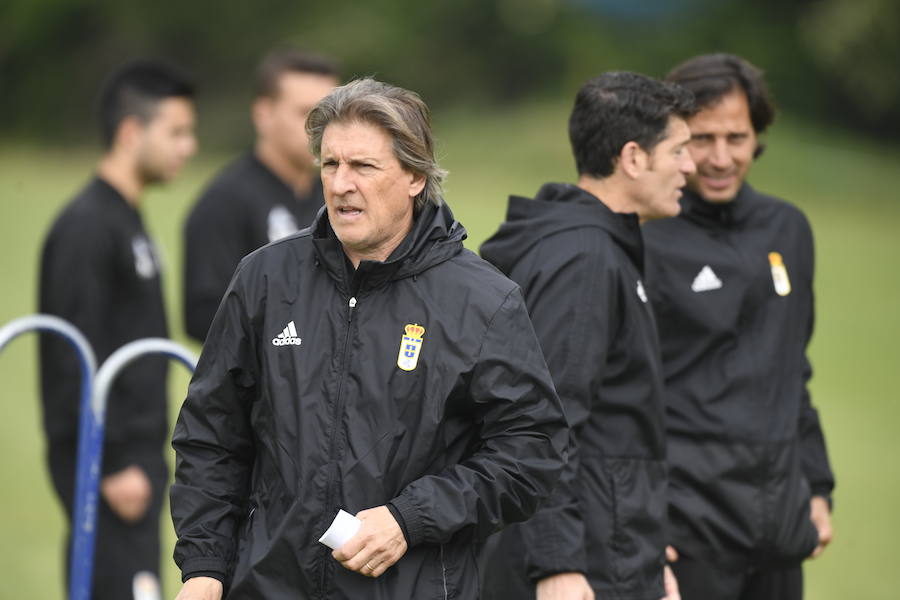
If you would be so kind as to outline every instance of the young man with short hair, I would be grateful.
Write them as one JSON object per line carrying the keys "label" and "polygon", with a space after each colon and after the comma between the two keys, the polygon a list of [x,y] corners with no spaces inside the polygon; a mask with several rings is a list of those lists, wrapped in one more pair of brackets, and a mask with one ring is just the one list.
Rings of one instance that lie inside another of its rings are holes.
{"label": "young man with short hair", "polygon": [[[101,363],[116,349],[137,338],[168,336],[161,286],[160,263],[153,243],[145,229],[138,209],[146,187],[172,179],[195,151],[193,87],[176,69],[155,61],[135,61],[112,73],[100,95],[100,117],[106,151],[97,167],[96,175],[60,213],[44,241],[40,278],[40,312],[56,315],[72,323],[86,336]],[[162,450],[168,437],[165,359],[150,356],[123,370],[112,387],[107,412],[95,555],[94,598],[131,598],[134,585],[158,590],[159,558],[159,518],[168,473]],[[55,336],[42,335],[40,349],[44,427],[48,440],[48,460],[53,483],[71,521],[73,509],[78,428],[80,373],[73,352]]]}

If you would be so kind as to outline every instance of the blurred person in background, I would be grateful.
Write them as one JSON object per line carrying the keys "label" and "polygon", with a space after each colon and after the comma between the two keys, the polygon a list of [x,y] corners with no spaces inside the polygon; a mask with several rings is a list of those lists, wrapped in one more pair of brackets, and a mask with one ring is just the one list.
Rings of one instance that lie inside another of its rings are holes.
{"label": "blurred person in background", "polygon": [[337,65],[332,59],[289,48],[273,50],[261,61],[256,74],[256,95],[251,112],[256,138],[255,147],[228,165],[217,175],[198,199],[187,220],[184,230],[185,259],[183,296],[185,327],[188,335],[200,342],[204,340],[222,296],[240,259],[261,246],[291,234],[310,224],[323,203],[321,184],[304,127],[309,110],[338,84]]}
{"label": "blurred person in background", "polygon": [[585,84],[577,95],[569,123],[569,133],[579,178],[577,184],[546,183],[534,198],[510,197],[506,220],[496,234],[481,246],[481,255],[522,286],[528,309],[571,427],[568,464],[554,493],[528,522],[510,527],[489,540],[481,569],[486,600],[582,600],[615,598],[658,600],[663,597],[677,598],[677,588],[665,568],[666,472],[662,376],[656,327],[643,285],[643,243],[639,223],[677,215],[681,190],[694,167],[686,148],[690,135],[685,120],[695,110],[692,95],[678,86],[633,73],[611,71]]}
{"label": "blurred person in background", "polygon": [[811,403],[807,386],[812,371],[806,352],[813,330],[813,236],[805,215],[785,201],[756,191],[745,181],[751,166],[763,149],[759,137],[774,119],[774,107],[760,70],[735,55],[714,54],[695,57],[673,69],[667,79],[693,91],[701,110],[687,121],[692,135],[689,150],[698,169],[689,179],[678,218],[646,225],[648,290],[659,324],[665,377],[670,474],[670,541],[680,557],[673,565],[685,600],[796,600],[803,596],[802,560],[819,555],[832,538],[830,506],[834,481],[817,412]]}
{"label": "blurred person in background", "polygon": [[[475,551],[488,534],[509,523],[526,519],[549,493],[564,464],[567,425],[518,287],[462,245],[467,233],[439,196],[444,172],[435,161],[428,107],[412,92],[366,78],[335,89],[311,111],[306,125],[314,154],[319,158],[326,205],[310,228],[257,250],[242,260],[216,314],[175,429],[176,475],[170,496],[177,538],[175,557],[185,582],[178,600],[231,598],[406,599],[480,597]],[[362,520],[360,531],[334,551],[317,542],[341,507]]]}
{"label": "blurred person in background", "polygon": [[[141,59],[123,66],[108,78],[100,94],[99,109],[105,151],[91,180],[59,214],[44,241],[40,270],[39,312],[56,315],[70,322],[86,336],[101,364],[114,350],[137,338],[168,336],[161,285],[160,262],[154,245],[144,228],[139,210],[145,188],[172,179],[195,151],[193,85],[171,65]],[[132,597],[133,588],[159,594],[159,516],[168,475],[163,452],[168,436],[166,382],[166,359],[149,356],[122,370],[111,389],[106,420],[94,567],[94,598],[119,600]],[[41,383],[44,426],[48,442],[48,461],[54,487],[69,517],[69,538],[74,499],[80,392],[80,369],[70,347],[54,335],[40,336]]]}

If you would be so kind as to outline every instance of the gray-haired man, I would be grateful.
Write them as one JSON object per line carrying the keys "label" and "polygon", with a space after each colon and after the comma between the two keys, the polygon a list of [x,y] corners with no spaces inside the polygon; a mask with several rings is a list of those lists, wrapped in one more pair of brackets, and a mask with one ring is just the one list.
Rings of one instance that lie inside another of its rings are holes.
{"label": "gray-haired man", "polygon": [[[171,507],[179,539],[175,555],[186,582],[179,598],[220,598],[224,592],[230,598],[373,598],[478,597],[475,548],[488,534],[507,523],[526,519],[550,490],[562,467],[568,429],[518,288],[461,245],[466,233],[438,196],[443,172],[435,162],[427,108],[414,93],[371,80],[361,80],[338,88],[318,104],[306,121],[312,148],[320,158],[326,206],[310,229],[265,247],[242,261],[217,313],[175,431],[174,444],[178,457]],[[342,507],[363,521],[357,534],[332,553],[316,541]]]}

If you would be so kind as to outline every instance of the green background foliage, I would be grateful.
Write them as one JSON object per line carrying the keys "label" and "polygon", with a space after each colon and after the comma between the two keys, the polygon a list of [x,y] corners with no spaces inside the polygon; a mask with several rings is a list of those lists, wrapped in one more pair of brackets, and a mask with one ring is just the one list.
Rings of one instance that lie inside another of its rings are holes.
{"label": "green background foliage", "polygon": [[[836,540],[823,556],[807,565],[809,600],[894,599],[900,580],[893,563],[894,532],[900,530],[900,487],[893,462],[900,449],[895,430],[900,413],[896,400],[900,351],[895,340],[900,324],[896,309],[900,286],[892,265],[900,250],[895,228],[900,219],[900,206],[894,201],[900,180],[898,149],[786,118],[771,130],[768,149],[750,176],[756,187],[789,198],[806,211],[816,233],[818,320],[812,347],[814,399],[820,410],[838,480],[835,521]],[[504,111],[445,110],[435,115],[442,163],[452,171],[446,186],[447,200],[469,232],[468,247],[475,249],[502,221],[507,193],[532,195],[543,182],[572,180],[574,175],[565,134],[568,103],[554,102],[507,107]],[[41,435],[34,335],[14,341],[0,356],[0,379],[3,383],[4,416],[0,441],[0,478],[4,483],[0,504],[0,573],[5,597],[60,598],[63,520],[43,465],[44,442]],[[3,200],[0,222],[0,263],[5,293],[0,296],[0,323],[34,311],[37,261],[42,236],[59,207],[87,180],[96,155],[92,150],[64,151],[44,146],[0,146],[0,196]],[[165,287],[174,338],[184,343],[180,320],[180,228],[191,202],[206,181],[230,156],[204,153],[171,185],[148,193],[144,203],[144,216],[166,262]],[[174,539],[167,512],[163,519],[167,597],[174,597],[179,577],[170,556]],[[185,395],[187,373],[177,366],[170,377],[172,419]]]}
{"label": "green background foliage", "polygon": [[[838,481],[834,545],[808,567],[808,599],[895,598],[900,584],[892,550],[895,532],[900,530],[900,485],[893,462],[900,449],[894,430],[900,411],[895,402],[900,385],[897,306],[900,282],[892,266],[898,255],[900,127],[898,72],[900,4],[892,0],[680,0],[511,0],[436,2],[377,0],[365,3],[258,0],[252,3],[197,1],[116,2],[112,0],[8,0],[0,4],[0,116],[0,324],[35,310],[38,254],[43,236],[58,209],[87,181],[98,153],[90,105],[103,75],[129,57],[164,56],[192,70],[199,85],[201,153],[174,183],[146,194],[143,215],[166,261],[165,288],[173,338],[183,342],[180,305],[182,223],[191,203],[210,176],[249,142],[250,73],[259,56],[273,44],[287,42],[335,54],[343,63],[345,76],[369,74],[419,91],[434,110],[441,162],[452,172],[445,188],[448,202],[469,231],[468,247],[475,249],[502,221],[507,194],[533,195],[542,182],[575,178],[564,128],[571,100],[582,81],[607,69],[633,69],[657,76],[696,52],[726,51],[740,53],[765,69],[784,114],[768,136],[769,147],[750,177],[760,189],[792,200],[807,212],[816,233],[818,320],[812,348],[814,398],[820,409]],[[63,518],[44,469],[34,336],[25,336],[0,354],[3,412],[0,440],[0,597],[61,598]],[[179,581],[171,556],[173,536],[167,515],[163,520],[167,597],[173,597]],[[176,366],[170,379],[172,419],[184,397],[188,376]]]}

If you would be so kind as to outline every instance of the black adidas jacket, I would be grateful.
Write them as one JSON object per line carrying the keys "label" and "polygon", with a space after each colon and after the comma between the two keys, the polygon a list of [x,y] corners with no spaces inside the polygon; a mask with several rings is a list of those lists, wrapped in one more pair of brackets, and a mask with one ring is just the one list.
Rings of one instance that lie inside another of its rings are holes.
{"label": "black adidas jacket", "polygon": [[[45,239],[41,257],[39,311],[64,318],[80,329],[92,346],[99,364],[125,343],[144,337],[168,337],[160,279],[160,264],[153,244],[145,232],[140,215],[114,188],[100,178],[95,178],[60,212]],[[111,387],[105,425],[103,472],[107,474],[134,464],[161,463],[163,448],[168,435],[166,392],[167,359],[153,356],[142,358],[123,370]],[[71,499],[74,476],[73,457],[76,451],[80,408],[80,371],[75,353],[68,341],[54,334],[42,334],[40,340],[41,385],[44,428],[49,442],[48,453],[51,466],[68,465],[67,471],[57,483],[65,501]]]}
{"label": "black adidas jacket", "polygon": [[[216,315],[175,430],[176,480],[170,496],[178,538],[175,557],[185,577],[198,574],[224,575],[229,598],[325,598],[332,599],[478,598],[475,558],[479,542],[505,524],[527,518],[550,491],[564,463],[567,426],[518,287],[461,245],[466,233],[446,207],[427,206],[417,220],[412,231],[385,263],[364,261],[354,273],[322,210],[313,228],[260,249],[243,260]],[[405,557],[375,580],[343,569],[317,541],[340,508],[354,512],[386,503],[399,516],[410,547]],[[409,326],[424,327],[416,341],[403,340]]]}
{"label": "black adidas jacket", "polygon": [[628,598],[656,600],[663,596],[665,489],[666,479],[661,370],[656,329],[642,284],[643,248],[637,215],[615,214],[594,196],[573,185],[546,184],[534,200],[511,196],[505,224],[481,247],[481,254],[522,286],[532,320],[572,430],[568,465],[550,501],[528,522],[500,533],[489,541],[484,568],[486,598],[533,598],[533,581],[563,571],[585,572],[598,598]]}
{"label": "black adidas jacket", "polygon": [[311,195],[299,198],[292,189],[268,168],[251,152],[247,152],[224,168],[209,185],[194,205],[184,227],[184,271],[183,300],[185,329],[189,336],[202,342],[205,338],[218,305],[239,262],[244,256],[266,244],[296,232],[310,224],[323,203],[321,184],[317,177]]}
{"label": "black adidas jacket", "polygon": [[656,313],[660,332],[667,388],[672,543],[686,554],[719,563],[734,564],[794,562],[808,556],[817,543],[817,533],[809,519],[810,494],[829,497],[834,483],[816,410],[811,405],[807,385],[812,371],[805,352],[813,330],[813,236],[803,213],[787,203],[759,193],[745,184],[733,202],[713,205],[686,191],[680,217],[644,226],[648,250],[648,288]]}

